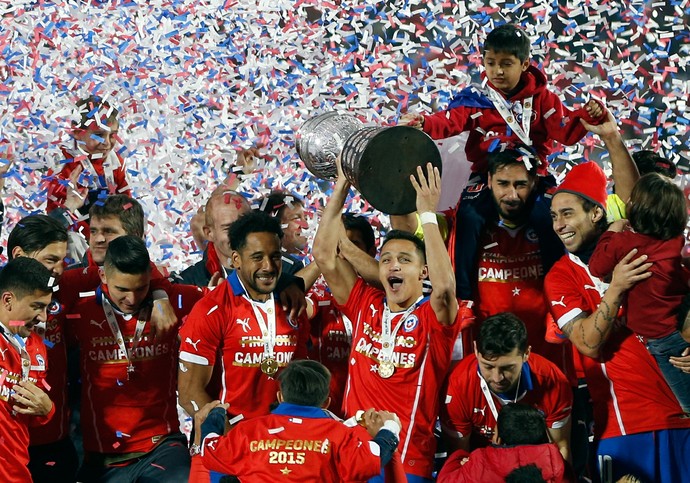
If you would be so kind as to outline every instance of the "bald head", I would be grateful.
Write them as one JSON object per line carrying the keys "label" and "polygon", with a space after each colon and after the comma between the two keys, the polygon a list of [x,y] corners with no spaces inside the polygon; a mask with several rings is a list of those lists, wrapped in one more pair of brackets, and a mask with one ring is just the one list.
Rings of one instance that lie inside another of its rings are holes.
{"label": "bald head", "polygon": [[228,234],[228,227],[243,214],[252,211],[248,202],[243,196],[233,191],[227,190],[216,190],[206,204],[204,233],[207,239],[214,244],[221,262],[226,268],[230,268],[230,263],[229,259],[232,251],[230,248]]}

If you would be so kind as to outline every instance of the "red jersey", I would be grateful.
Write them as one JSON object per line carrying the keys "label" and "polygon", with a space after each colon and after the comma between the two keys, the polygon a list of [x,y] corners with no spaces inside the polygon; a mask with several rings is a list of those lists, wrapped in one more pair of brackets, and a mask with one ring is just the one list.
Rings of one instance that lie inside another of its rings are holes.
{"label": "red jersey", "polygon": [[[462,90],[451,103],[448,109],[424,117],[423,130],[434,139],[443,139],[465,132],[469,134],[465,149],[467,160],[473,163],[471,171],[485,173],[488,169],[486,154],[498,148],[499,143],[512,142],[522,142],[501,115],[488,95],[487,90],[477,86],[471,86]],[[540,175],[546,174],[546,160],[553,150],[555,141],[568,145],[575,144],[588,134],[579,121],[580,118],[593,124],[597,124],[604,120],[593,120],[584,108],[572,112],[563,105],[558,95],[548,90],[546,77],[537,67],[531,66],[522,74],[521,81],[522,88],[507,100],[511,107],[512,113],[518,123],[522,126],[522,115],[526,110],[531,109],[529,137],[534,148],[542,161],[539,170]],[[499,89],[494,89],[504,100],[506,96]],[[526,105],[529,97],[532,97],[531,106]]]}
{"label": "red jersey", "polygon": [[[427,478],[431,476],[435,449],[433,430],[438,412],[439,391],[450,366],[452,350],[460,328],[456,320],[452,325],[444,326],[439,323],[428,299],[423,299],[415,304],[414,310],[406,317],[395,337],[392,358],[395,370],[390,378],[382,378],[378,373],[381,351],[382,317],[385,307],[384,292],[369,286],[359,277],[342,310],[354,324],[349,374],[344,403],[345,414],[349,417],[354,416],[358,410],[372,408],[396,412],[402,423],[399,449],[405,472]],[[394,327],[400,320],[400,313],[394,315],[390,326]]]}
{"label": "red jersey", "polygon": [[17,404],[11,396],[13,386],[24,379],[22,369],[23,363],[19,347],[24,343],[27,355],[26,362],[29,367],[27,378],[46,392],[45,375],[47,368],[47,352],[43,341],[37,334],[32,332],[29,337],[23,340],[14,336],[3,326],[0,331],[0,440],[2,447],[0,454],[0,481],[9,482],[31,482],[32,478],[27,466],[29,459],[28,447],[29,443],[29,426],[45,424],[54,414],[54,406],[46,417],[27,416],[15,413],[12,407]]}
{"label": "red jersey", "polygon": [[[90,192],[105,190],[110,194],[123,194],[131,197],[131,192],[126,179],[126,172],[123,159],[115,152],[111,151],[106,158],[92,159],[85,153],[63,147],[62,152],[65,161],[57,174],[50,172],[49,177],[46,212],[50,212],[64,204],[66,197],[66,188],[70,175],[78,166],[82,166],[84,170],[80,176],[80,181],[88,186]],[[82,180],[87,176],[91,178],[85,184]]]}
{"label": "red jersey", "polygon": [[[151,334],[150,311],[140,338],[135,337],[135,329],[142,314],[124,315],[113,306],[114,316],[124,341],[126,354],[109,324],[103,307],[106,287],[101,286],[95,295],[81,298],[71,311],[82,315],[68,324],[67,331],[73,333],[79,343],[82,386],[81,419],[85,450],[98,453],[121,454],[151,451],[158,442],[171,433],[178,432],[179,425],[176,402],[177,377],[177,330],[170,330],[165,336],[154,339]],[[198,287],[174,285],[169,294],[171,298],[178,319],[182,320],[203,293]],[[128,375],[130,364],[135,371]]]}
{"label": "red jersey", "polygon": [[506,400],[491,392],[481,376],[476,356],[472,354],[464,358],[453,370],[448,379],[444,405],[441,406],[441,423],[444,430],[455,437],[472,437],[472,448],[486,446],[491,443],[497,423],[493,408],[498,413],[503,405],[513,402],[519,402],[536,408],[544,415],[548,428],[559,429],[566,424],[571,414],[572,404],[572,390],[565,376],[553,363],[535,353],[531,353],[528,360],[523,366],[517,399]]}
{"label": "red jersey", "polygon": [[[47,392],[55,407],[55,414],[48,423],[38,428],[30,429],[31,445],[40,445],[56,442],[68,436],[70,428],[70,410],[68,402],[67,369],[67,350],[68,344],[64,328],[65,323],[81,315],[70,310],[81,295],[94,291],[100,283],[98,269],[95,265],[88,268],[71,269],[64,272],[60,280],[60,290],[54,293],[54,298],[47,311],[47,320],[43,331],[38,325],[34,330],[45,339],[50,363],[50,367],[46,374],[46,381],[50,387]],[[68,312],[70,319],[65,319]]]}
{"label": "red jersey", "polygon": [[[639,339],[628,328],[621,327],[614,329],[600,351],[600,356],[596,359],[579,354],[586,377],[589,390],[593,403],[595,427],[595,436],[601,439],[664,429],[690,428],[690,419],[682,417],[683,413],[660,371],[656,362]],[[581,314],[591,314],[595,312],[608,285],[590,274],[588,267],[575,255],[569,253],[559,260],[548,273],[545,282],[545,291],[554,318],[561,328]]]}
{"label": "red jersey", "polygon": [[606,231],[600,238],[588,265],[593,276],[604,278],[611,274],[617,263],[634,248],[638,249],[637,256],[648,255],[647,261],[652,263],[650,270],[652,276],[635,284],[626,294],[624,302],[627,326],[634,332],[647,338],[660,338],[668,336],[677,330],[677,312],[688,290],[689,271],[682,264],[681,251],[686,241],[682,235],[669,240],[663,240],[630,231],[616,232]]}
{"label": "red jersey", "polygon": [[[245,419],[268,414],[270,405],[276,401],[276,394],[279,388],[276,379],[263,373],[259,366],[264,357],[264,337],[250,300],[235,270],[195,306],[181,330],[180,360],[196,364],[210,366],[219,365],[222,373],[220,394],[211,395],[229,405],[228,412],[234,415],[242,414]],[[288,319],[280,303],[275,303],[276,334],[274,356],[280,367],[284,367],[294,358],[304,358],[306,354],[306,344],[308,336],[308,323],[304,320],[294,323]],[[266,310],[261,310],[265,321],[267,317]]]}
{"label": "red jersey", "polygon": [[343,397],[347,380],[352,334],[352,322],[336,307],[336,303],[330,291],[324,285],[315,285],[307,296],[313,304],[315,313],[310,322],[310,341],[308,353],[309,359],[318,361],[328,368],[331,374],[330,391],[331,402],[329,409],[339,416],[344,417],[342,409]]}
{"label": "red jersey", "polygon": [[318,408],[282,403],[271,414],[240,423],[224,436],[208,436],[202,443],[202,462],[209,470],[235,475],[244,483],[278,481],[304,482],[311,481],[332,482],[341,481],[365,481],[379,474],[381,465],[378,454],[379,448],[372,442],[360,439],[358,428],[348,428],[342,422],[332,419],[326,411]]}
{"label": "red jersey", "polygon": [[478,261],[478,278],[475,311],[480,322],[492,315],[502,312],[511,312],[523,321],[527,329],[528,341],[533,351],[545,357],[555,364],[566,374],[572,373],[572,357],[570,348],[565,344],[552,344],[545,341],[546,325],[548,310],[543,294],[544,272],[539,241],[536,232],[529,227],[510,228],[493,224],[485,229],[480,241],[480,247]]}

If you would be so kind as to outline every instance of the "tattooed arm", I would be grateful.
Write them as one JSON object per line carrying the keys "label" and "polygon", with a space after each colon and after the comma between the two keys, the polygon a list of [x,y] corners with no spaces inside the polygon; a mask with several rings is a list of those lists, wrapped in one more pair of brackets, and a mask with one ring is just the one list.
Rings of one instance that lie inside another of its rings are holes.
{"label": "tattooed arm", "polygon": [[594,358],[598,358],[601,347],[609,337],[625,292],[638,282],[653,275],[649,270],[652,264],[646,262],[647,255],[634,258],[638,250],[632,249],[616,266],[614,270],[612,280],[595,312],[591,314],[583,313],[567,323],[562,330],[582,354]]}

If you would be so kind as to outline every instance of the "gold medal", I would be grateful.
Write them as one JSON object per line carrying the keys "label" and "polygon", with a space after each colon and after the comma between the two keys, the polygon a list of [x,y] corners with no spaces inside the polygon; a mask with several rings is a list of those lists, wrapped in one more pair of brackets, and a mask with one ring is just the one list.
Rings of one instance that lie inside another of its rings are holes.
{"label": "gold medal", "polygon": [[379,361],[378,369],[378,373],[381,378],[387,379],[391,377],[395,371],[395,366],[391,361],[387,361]]}
{"label": "gold medal", "polygon": [[514,120],[512,116],[508,116],[510,117],[507,117],[506,121],[509,123],[512,123]]}
{"label": "gold medal", "polygon": [[266,357],[261,361],[260,366],[261,371],[268,376],[271,377],[275,376],[278,371],[278,363],[276,359],[272,357]]}

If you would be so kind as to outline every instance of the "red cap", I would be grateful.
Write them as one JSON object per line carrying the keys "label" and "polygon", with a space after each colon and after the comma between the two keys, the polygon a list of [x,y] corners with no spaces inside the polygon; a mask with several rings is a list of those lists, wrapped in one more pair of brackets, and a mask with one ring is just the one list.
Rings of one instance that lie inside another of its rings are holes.
{"label": "red cap", "polygon": [[607,185],[607,179],[601,168],[594,162],[584,162],[575,166],[568,172],[563,181],[555,190],[554,195],[560,192],[568,192],[582,197],[602,207],[602,209],[606,210],[607,193],[606,189]]}

